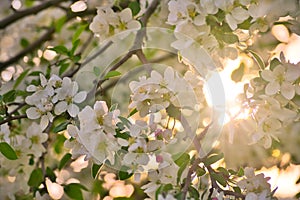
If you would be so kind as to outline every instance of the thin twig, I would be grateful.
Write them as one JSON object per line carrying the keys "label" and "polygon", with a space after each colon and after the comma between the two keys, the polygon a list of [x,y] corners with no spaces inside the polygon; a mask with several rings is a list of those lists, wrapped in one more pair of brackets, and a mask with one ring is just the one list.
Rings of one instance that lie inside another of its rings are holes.
{"label": "thin twig", "polygon": [[0,29],[2,29],[8,26],[18,20],[24,17],[35,14],[39,13],[39,12],[52,6],[54,6],[66,0],[50,0],[52,1],[47,1],[40,4],[36,6],[32,7],[29,8],[24,10],[18,11],[17,11],[13,14],[7,17],[0,21]]}
{"label": "thin twig", "polygon": [[11,116],[4,120],[0,122],[0,125],[4,124],[11,121],[20,119],[25,118],[27,118],[27,116],[28,115],[24,114],[23,115]]}
{"label": "thin twig", "polygon": [[189,168],[187,176],[185,180],[185,182],[184,186],[182,190],[183,193],[182,200],[185,200],[187,195],[188,189],[192,181],[192,175],[196,170],[201,161],[201,160],[202,159],[199,158],[195,159],[191,167]]}

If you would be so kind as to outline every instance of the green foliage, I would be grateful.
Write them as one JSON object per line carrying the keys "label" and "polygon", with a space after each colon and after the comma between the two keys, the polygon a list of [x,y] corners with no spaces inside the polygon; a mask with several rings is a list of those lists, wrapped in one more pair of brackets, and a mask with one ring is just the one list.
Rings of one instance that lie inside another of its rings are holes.
{"label": "green foliage", "polygon": [[58,169],[61,170],[67,163],[67,162],[71,160],[72,155],[69,153],[68,153],[64,155],[60,162],[58,166]]}
{"label": "green foliage", "polygon": [[77,200],[83,200],[83,195],[81,190],[85,190],[88,191],[86,187],[80,184],[76,183],[72,183],[67,185],[64,187],[64,190],[67,195],[68,196],[72,199]]}
{"label": "green foliage", "polygon": [[39,187],[39,186],[44,180],[43,173],[41,168],[40,168],[33,170],[28,181],[28,185],[32,187]]}
{"label": "green foliage", "polygon": [[126,166],[122,166],[119,171],[118,174],[119,179],[121,180],[125,180],[129,178],[134,174],[132,173],[130,173],[126,172],[130,169]]}
{"label": "green foliage", "polygon": [[173,188],[172,184],[162,184],[156,191],[155,195],[155,199],[157,200],[159,195],[159,194],[163,194],[169,191],[170,190],[174,189]]}
{"label": "green foliage", "polygon": [[28,73],[30,69],[26,69],[28,70],[23,71],[20,75],[16,80],[14,84],[13,89],[16,89],[26,76]]}
{"label": "green foliage", "polygon": [[248,50],[248,51],[252,56],[257,63],[260,69],[261,70],[265,69],[265,64],[263,60],[260,55],[259,55],[255,52],[251,50]]}
{"label": "green foliage", "polygon": [[183,172],[186,168],[188,165],[190,161],[190,157],[189,154],[185,153],[184,153],[180,155],[178,155],[178,154],[174,156],[173,157],[174,162],[179,166],[179,169],[177,173],[177,183],[179,183],[181,178],[181,176]]}
{"label": "green foliage", "polygon": [[16,90],[11,90],[7,92],[8,93],[3,94],[2,98],[3,96],[3,102],[7,103],[12,102],[16,99],[17,94]]}
{"label": "green foliage", "polygon": [[121,75],[121,73],[117,71],[109,71],[105,76],[104,78],[106,79],[119,76]]}
{"label": "green foliage", "polygon": [[135,1],[131,2],[130,2],[128,6],[131,10],[132,11],[132,15],[134,16],[138,14],[140,10],[140,6],[139,2]]}
{"label": "green foliage", "polygon": [[6,158],[10,160],[14,160],[18,159],[17,155],[15,151],[9,144],[5,142],[1,142],[0,145],[0,151]]}
{"label": "green foliage", "polygon": [[211,175],[210,173],[211,177],[224,187],[227,185],[227,181],[226,180],[221,174],[215,173],[211,173]]}
{"label": "green foliage", "polygon": [[224,155],[222,152],[221,154],[213,155],[209,156],[204,162],[205,165],[208,166],[215,163],[224,157]]}
{"label": "green foliage", "polygon": [[97,176],[99,172],[99,171],[103,164],[98,165],[94,163],[93,162],[91,170],[91,174],[94,179],[98,177]]}
{"label": "green foliage", "polygon": [[69,121],[65,121],[59,124],[53,128],[52,132],[57,133],[61,131],[66,130],[67,126],[69,123]]}

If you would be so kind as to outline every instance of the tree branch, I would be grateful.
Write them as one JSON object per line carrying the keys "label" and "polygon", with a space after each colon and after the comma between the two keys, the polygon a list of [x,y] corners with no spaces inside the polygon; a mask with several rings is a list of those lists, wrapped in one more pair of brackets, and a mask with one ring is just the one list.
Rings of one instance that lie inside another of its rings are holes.
{"label": "tree branch", "polygon": [[42,3],[38,5],[24,10],[18,11],[4,19],[0,21],[0,29],[2,29],[20,19],[27,16],[31,15],[36,14],[41,11],[50,7],[58,4],[64,1],[68,1],[66,0],[51,0]]}
{"label": "tree branch", "polygon": [[0,125],[4,124],[11,121],[20,119],[25,118],[27,118],[27,116],[28,115],[24,114],[23,115],[11,116],[4,120],[0,122]]}
{"label": "tree branch", "polygon": [[185,200],[187,195],[188,189],[192,181],[192,175],[196,170],[197,166],[200,164],[201,160],[200,158],[197,158],[189,169],[188,172],[185,182],[183,189],[182,188],[183,193],[182,200]]}
{"label": "tree branch", "polygon": [[[55,27],[51,27],[37,40],[24,49],[22,50],[16,55],[12,57],[6,61],[2,62],[0,62],[0,72],[10,65],[16,62],[21,58],[26,55],[30,52],[34,50],[40,46],[45,42],[52,39],[52,37],[56,30],[55,31]],[[85,16],[86,15],[94,14],[96,11],[95,9],[90,9],[92,10],[88,10],[78,13],[72,13],[67,14],[67,17],[66,22],[78,16],[81,17]]]}

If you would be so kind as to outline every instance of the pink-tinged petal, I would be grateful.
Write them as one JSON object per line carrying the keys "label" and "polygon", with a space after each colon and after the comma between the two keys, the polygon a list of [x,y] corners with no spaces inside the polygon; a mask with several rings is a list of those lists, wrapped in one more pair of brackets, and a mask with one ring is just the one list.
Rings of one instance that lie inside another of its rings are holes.
{"label": "pink-tinged petal", "polygon": [[291,100],[295,95],[295,88],[291,83],[287,82],[283,82],[280,89],[281,89],[281,93],[286,99]]}
{"label": "pink-tinged petal", "polygon": [[63,102],[58,102],[60,103],[56,104],[54,111],[56,115],[59,115],[67,110],[67,103],[65,101],[61,101]]}
{"label": "pink-tinged petal", "polygon": [[272,71],[268,70],[265,70],[261,72],[261,75],[263,79],[269,82],[274,81],[275,77]]}
{"label": "pink-tinged petal", "polygon": [[76,117],[79,112],[79,107],[78,106],[74,104],[71,104],[69,105],[67,110],[71,117]]}
{"label": "pink-tinged petal", "polygon": [[273,95],[277,93],[279,91],[280,87],[279,83],[274,81],[269,83],[268,83],[265,89],[265,93],[268,95]]}
{"label": "pink-tinged petal", "polygon": [[36,108],[36,107],[32,107],[26,110],[26,114],[29,119],[36,119],[40,118],[41,114],[39,110],[39,109]]}
{"label": "pink-tinged petal", "polygon": [[277,65],[279,66],[276,66],[274,70],[273,71],[273,72],[275,76],[276,77],[280,75],[283,75],[285,72],[286,68],[282,65]]}
{"label": "pink-tinged petal", "polygon": [[101,116],[107,113],[108,112],[108,108],[106,102],[104,101],[97,101],[94,105],[94,109],[98,116]]}
{"label": "pink-tinged petal", "polygon": [[86,91],[82,91],[78,93],[74,96],[74,98],[73,99],[75,103],[80,103],[84,101],[86,99],[87,93]]}
{"label": "pink-tinged petal", "polygon": [[41,118],[40,125],[41,129],[44,130],[46,129],[49,123],[49,119],[48,119],[47,115],[43,115]]}

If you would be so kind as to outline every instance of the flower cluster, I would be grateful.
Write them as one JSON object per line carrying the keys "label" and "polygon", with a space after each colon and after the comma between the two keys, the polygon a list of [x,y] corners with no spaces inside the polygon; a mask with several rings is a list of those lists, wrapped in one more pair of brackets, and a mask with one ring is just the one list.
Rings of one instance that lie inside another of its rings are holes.
{"label": "flower cluster", "polygon": [[90,25],[90,30],[98,36],[99,36],[101,40],[103,40],[109,37],[126,30],[135,30],[140,29],[141,25],[137,20],[133,19],[132,12],[130,8],[127,8],[123,10],[119,13],[115,13],[110,7],[99,7],[97,10],[97,14],[93,19],[92,23]]}
{"label": "flower cluster", "polygon": [[255,169],[247,167],[244,169],[245,177],[245,178],[239,181],[237,184],[240,188],[246,190],[246,192],[247,194],[245,199],[248,200],[253,200],[260,199],[271,200],[270,193],[270,185],[267,181],[271,178],[267,177],[264,177],[264,174],[261,174],[255,175],[254,170]]}
{"label": "flower cluster", "polygon": [[59,115],[67,111],[71,117],[75,117],[79,112],[79,107],[74,103],[80,103],[84,101],[88,92],[84,91],[78,92],[78,84],[74,81],[67,77],[62,79],[56,75],[52,75],[48,81],[44,76],[44,75],[40,73],[40,85],[29,85],[26,90],[29,92],[35,92],[31,95],[25,98],[25,102],[29,105],[33,106],[26,110],[27,117],[30,119],[37,119],[41,118],[40,125],[43,130],[48,126],[49,122],[53,122],[54,115]]}
{"label": "flower cluster", "polygon": [[296,97],[300,93],[296,90],[299,86],[298,81],[300,77],[300,72],[299,63],[297,65],[285,62],[285,59],[282,54],[281,58],[282,62],[273,63],[277,58],[274,59],[271,65],[260,73],[260,77],[255,78],[251,80],[248,89],[249,98],[247,100],[251,109],[253,109],[253,122],[251,119],[247,120],[247,124],[252,124],[252,130],[249,129],[252,140],[252,144],[259,142],[262,142],[265,148],[270,148],[272,144],[272,139],[278,140],[278,135],[291,123],[298,119],[298,115],[297,111],[299,107],[296,102]]}

